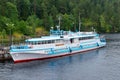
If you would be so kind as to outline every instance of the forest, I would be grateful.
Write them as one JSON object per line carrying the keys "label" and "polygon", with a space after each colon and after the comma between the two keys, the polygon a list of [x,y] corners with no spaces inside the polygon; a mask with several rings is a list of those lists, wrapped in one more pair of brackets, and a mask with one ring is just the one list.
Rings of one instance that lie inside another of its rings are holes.
{"label": "forest", "polygon": [[59,17],[61,21],[61,29],[65,30],[78,31],[79,27],[79,18],[80,16],[81,26],[80,30],[83,31],[91,31],[93,27],[96,31],[96,32],[103,33],[116,33],[120,32],[120,0],[1,0],[0,3],[0,38],[6,38],[11,35],[12,36],[18,39],[25,36],[38,36],[45,35],[49,34],[49,31],[51,27],[55,27],[53,28],[56,29],[56,27],[59,23],[58,21]]}

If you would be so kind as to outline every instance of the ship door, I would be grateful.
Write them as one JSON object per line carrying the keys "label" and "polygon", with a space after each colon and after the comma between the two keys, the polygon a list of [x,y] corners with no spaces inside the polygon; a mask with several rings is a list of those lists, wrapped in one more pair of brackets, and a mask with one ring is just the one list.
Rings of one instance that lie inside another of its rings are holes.
{"label": "ship door", "polygon": [[73,40],[75,39],[71,38],[70,41],[70,43],[73,43]]}

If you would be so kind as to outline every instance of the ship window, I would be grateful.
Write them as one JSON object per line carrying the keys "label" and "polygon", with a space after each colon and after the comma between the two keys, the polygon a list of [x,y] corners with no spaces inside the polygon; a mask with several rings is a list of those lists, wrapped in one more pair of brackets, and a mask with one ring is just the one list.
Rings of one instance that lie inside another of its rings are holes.
{"label": "ship window", "polygon": [[44,44],[43,40],[41,43]]}
{"label": "ship window", "polygon": [[37,42],[33,42],[33,45],[37,44],[35,43]]}
{"label": "ship window", "polygon": [[82,37],[82,40],[84,40],[84,37]]}
{"label": "ship window", "polygon": [[44,44],[48,43],[46,42],[48,41],[44,41]]}
{"label": "ship window", "polygon": [[34,45],[38,44],[36,43],[38,42],[33,42]]}
{"label": "ship window", "polygon": [[[91,36],[89,37],[82,37],[82,40],[93,39],[95,37]],[[79,40],[81,40],[80,37]]]}
{"label": "ship window", "polygon": [[55,41],[56,40],[51,40],[51,43],[54,43]]}
{"label": "ship window", "polygon": [[30,44],[30,42],[26,42],[29,44]]}
{"label": "ship window", "polygon": [[43,41],[43,45],[44,44],[47,42]]}
{"label": "ship window", "polygon": [[81,40],[82,40],[82,36],[81,38],[78,39]]}
{"label": "ship window", "polygon": [[61,41],[63,40],[59,39],[54,42],[58,43],[63,42]]}
{"label": "ship window", "polygon": [[57,40],[55,40],[55,43],[57,43]]}
{"label": "ship window", "polygon": [[32,43],[33,46],[34,44],[34,42],[30,42]]}
{"label": "ship window", "polygon": [[38,44],[42,44],[43,43],[39,41]]}
{"label": "ship window", "polygon": [[50,44],[54,42],[53,40],[49,40],[48,43],[50,43]]}
{"label": "ship window", "polygon": [[37,40],[36,45],[38,45],[38,41]]}
{"label": "ship window", "polygon": [[36,45],[38,45],[38,41],[37,40]]}
{"label": "ship window", "polygon": [[47,45],[49,41],[45,41],[45,42]]}
{"label": "ship window", "polygon": [[50,43],[52,43],[52,40],[50,40]]}
{"label": "ship window", "polygon": [[56,43],[60,42],[58,41],[60,40],[55,40]]}
{"label": "ship window", "polygon": [[53,43],[53,40],[51,40],[51,43]]}
{"label": "ship window", "polygon": [[28,43],[31,44],[31,42]]}
{"label": "ship window", "polygon": [[53,43],[55,43],[55,40],[53,40]]}
{"label": "ship window", "polygon": [[63,42],[62,38],[60,41],[61,42]]}
{"label": "ship window", "polygon": [[49,43],[47,42],[49,41],[45,41],[45,44]]}
{"label": "ship window", "polygon": [[31,42],[28,43],[31,44]]}
{"label": "ship window", "polygon": [[47,43],[50,44],[51,42],[52,41],[48,40]]}

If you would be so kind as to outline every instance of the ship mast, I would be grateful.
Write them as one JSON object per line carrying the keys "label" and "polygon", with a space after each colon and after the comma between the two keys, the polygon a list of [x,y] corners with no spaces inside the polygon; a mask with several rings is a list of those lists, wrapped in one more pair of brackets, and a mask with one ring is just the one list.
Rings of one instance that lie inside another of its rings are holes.
{"label": "ship mast", "polygon": [[59,22],[59,26],[58,24],[57,28],[60,32],[60,26],[61,20],[61,16],[58,17]]}
{"label": "ship mast", "polygon": [[80,11],[79,13],[79,31],[80,33],[81,24],[80,15]]}

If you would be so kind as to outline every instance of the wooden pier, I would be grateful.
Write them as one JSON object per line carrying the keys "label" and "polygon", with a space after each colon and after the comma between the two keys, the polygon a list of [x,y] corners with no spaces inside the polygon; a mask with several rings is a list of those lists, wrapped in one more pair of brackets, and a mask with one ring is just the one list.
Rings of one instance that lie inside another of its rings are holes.
{"label": "wooden pier", "polygon": [[10,54],[9,53],[9,47],[0,47],[0,61],[9,60],[11,60],[12,59]]}

